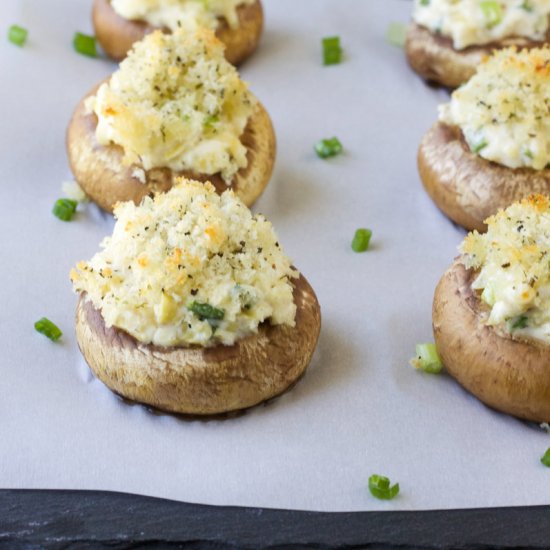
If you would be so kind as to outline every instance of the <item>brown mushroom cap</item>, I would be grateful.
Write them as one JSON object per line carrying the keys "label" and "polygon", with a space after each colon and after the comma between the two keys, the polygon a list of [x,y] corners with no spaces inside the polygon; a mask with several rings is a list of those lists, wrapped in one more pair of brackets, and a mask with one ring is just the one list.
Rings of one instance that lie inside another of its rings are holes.
{"label": "brown mushroom cap", "polygon": [[113,327],[107,328],[99,311],[82,294],[77,307],[76,318],[76,335],[81,352],[95,375],[113,391],[131,400],[149,405],[161,410],[185,414],[202,415],[218,414],[250,407],[284,392],[302,375],[311,360],[320,332],[320,307],[314,292],[305,278],[301,276],[294,283],[294,301],[297,307],[295,328],[284,325],[273,326],[267,322],[262,323],[256,333],[239,340],[232,346],[219,345],[207,348],[197,346],[164,348],[141,343],[124,331]]}
{"label": "brown mushroom cap", "polygon": [[134,173],[135,169],[140,167],[136,165],[127,166],[123,164],[123,149],[117,145],[102,146],[97,142],[95,134],[98,119],[94,113],[87,113],[84,103],[86,99],[97,91],[100,84],[92,89],[80,102],[74,112],[68,127],[66,143],[69,162],[73,175],[86,194],[104,210],[112,212],[115,203],[132,200],[138,205],[143,198],[153,192],[166,192],[172,187],[179,176],[200,181],[210,181],[219,193],[231,188],[246,205],[250,206],[259,198],[270,179],[274,165],[276,150],[276,140],[270,117],[264,107],[259,102],[256,110],[249,120],[241,139],[242,144],[247,148],[247,166],[236,173],[229,188],[219,174],[207,175],[186,171],[174,172],[167,168],[155,168],[145,172],[145,183],[139,180]]}
{"label": "brown mushroom cap", "polygon": [[[115,60],[120,60],[126,57],[128,51],[136,41],[140,40],[148,33],[157,29],[143,21],[126,20],[115,12],[111,5],[110,0],[94,0],[92,11],[92,17],[96,38],[106,53]],[[215,34],[226,46],[225,57],[230,63],[237,65],[241,63],[253,53],[259,42],[263,28],[263,12],[261,4],[259,0],[254,3],[238,6],[237,13],[239,20],[239,26],[233,30],[223,18]],[[167,28],[162,31],[169,32]]]}
{"label": "brown mushroom cap", "polygon": [[515,37],[481,46],[473,46],[460,50],[454,49],[451,39],[435,33],[415,23],[411,23],[408,29],[405,46],[406,55],[409,63],[413,70],[428,81],[451,88],[455,88],[468,81],[475,72],[482,59],[496,49],[500,49],[514,45],[521,47],[538,47],[546,42],[550,42],[550,30],[549,28],[545,42],[537,42],[524,38]]}
{"label": "brown mushroom cap", "polygon": [[470,150],[459,127],[436,122],[423,138],[418,153],[418,167],[421,179],[426,190],[434,202],[450,219],[469,230],[486,231],[484,220],[514,202],[535,193],[550,195],[550,169],[536,170],[529,168],[512,169],[484,159]]}
{"label": "brown mushroom cap", "polygon": [[539,342],[517,339],[506,333],[484,323],[488,313],[488,308],[470,287],[477,274],[472,270],[468,270],[456,260],[441,279],[435,291],[433,307],[433,327],[436,346],[447,371],[465,388],[490,407],[521,418],[538,422],[550,422],[550,347]]}

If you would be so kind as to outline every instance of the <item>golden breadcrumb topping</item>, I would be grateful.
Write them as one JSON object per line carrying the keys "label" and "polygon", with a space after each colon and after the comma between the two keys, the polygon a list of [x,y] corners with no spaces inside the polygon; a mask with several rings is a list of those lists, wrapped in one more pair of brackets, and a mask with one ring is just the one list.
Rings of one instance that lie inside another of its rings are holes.
{"label": "golden breadcrumb topping", "polygon": [[460,248],[462,255],[461,260],[467,268],[478,269],[479,273],[472,287],[477,290],[482,290],[481,298],[492,308],[487,323],[493,325],[502,325],[508,332],[515,333],[550,343],[550,201],[546,196],[532,195],[487,219],[488,230],[484,235],[474,231],[466,237]]}
{"label": "golden breadcrumb topping", "polygon": [[496,52],[482,64],[469,82],[454,92],[450,103],[440,107],[440,120],[460,127],[472,150],[484,158],[512,168],[529,167],[539,170],[546,168],[550,163],[550,47],[518,51],[515,47]]}
{"label": "golden breadcrumb topping", "polygon": [[247,166],[247,149],[239,140],[256,107],[256,101],[240,78],[236,69],[224,59],[224,45],[207,29],[179,30],[169,35],[156,31],[137,43],[108,82],[101,85],[96,94],[88,100],[87,107],[95,113],[98,119],[96,133],[97,140],[101,145],[118,144],[124,149],[124,162],[129,165],[134,164],[146,170],[156,167],[167,167],[175,171],[187,170],[209,175],[220,173],[228,185],[238,170]]}
{"label": "golden breadcrumb topping", "polygon": [[218,196],[212,185],[182,179],[180,183],[167,193],[145,198],[141,205],[135,206],[133,202],[119,203],[115,209],[116,224],[111,237],[107,237],[101,245],[102,249],[88,262],[82,261],[70,272],[75,292],[85,292],[86,296],[101,313],[108,327],[114,326],[124,330],[142,342],[165,346],[198,344],[204,346],[223,344],[230,345],[242,337],[257,331],[259,324],[267,320],[274,325],[294,325],[296,311],[291,280],[299,275],[279,245],[272,225],[260,215],[253,216],[248,208],[229,190]]}

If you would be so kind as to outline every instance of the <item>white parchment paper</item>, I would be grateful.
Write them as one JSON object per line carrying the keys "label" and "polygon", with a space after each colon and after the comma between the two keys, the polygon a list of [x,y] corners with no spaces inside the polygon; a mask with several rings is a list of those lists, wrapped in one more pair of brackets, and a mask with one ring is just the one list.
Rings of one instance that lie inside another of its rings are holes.
{"label": "white parchment paper", "polygon": [[[0,486],[6,488],[48,488],[117,490],[201,503],[335,511],[415,509],[547,504],[550,500],[550,476],[538,460],[550,444],[550,437],[537,426],[518,421],[485,408],[447,376],[425,375],[407,366],[417,342],[431,341],[431,305],[434,286],[454,256],[463,234],[439,213],[424,193],[417,175],[415,158],[418,141],[436,117],[436,106],[447,94],[427,87],[408,69],[402,51],[385,42],[386,29],[392,21],[407,22],[412,3],[401,0],[265,0],[266,30],[259,52],[241,68],[244,77],[272,115],[279,142],[276,172],[265,194],[254,208],[273,221],[283,246],[314,287],[322,306],[323,326],[318,348],[307,374],[290,393],[233,419],[183,420],[123,403],[91,375],[77,348],[73,331],[75,300],[67,272],[78,260],[90,258],[113,225],[112,219],[90,204],[68,225],[50,214],[54,201],[61,196],[61,181],[70,178],[64,147],[64,132],[74,106],[89,88],[116,68],[112,61],[84,58],[71,50],[73,31],[91,32],[89,0],[1,0],[0,28],[16,23],[29,28],[29,42],[22,50],[0,38],[0,335]],[[367,478],[375,472],[400,482],[401,494],[392,502],[377,502],[367,491]],[[326,68],[321,65],[320,39],[328,35],[339,35],[346,53],[343,64]],[[316,157],[311,146],[321,138],[336,135],[345,144],[345,155],[326,162]],[[55,345],[34,331],[33,322],[45,314],[64,330],[63,340]],[[365,255],[351,252],[350,241],[357,226],[373,229],[372,247]]]}

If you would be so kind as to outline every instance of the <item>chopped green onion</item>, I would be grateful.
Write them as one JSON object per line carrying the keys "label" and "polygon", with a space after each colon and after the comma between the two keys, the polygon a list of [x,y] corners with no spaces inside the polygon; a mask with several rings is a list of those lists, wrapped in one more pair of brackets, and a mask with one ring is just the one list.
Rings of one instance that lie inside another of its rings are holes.
{"label": "chopped green onion", "polygon": [[425,372],[432,374],[437,374],[441,372],[443,365],[435,344],[431,343],[425,344],[416,344],[416,357],[411,360],[410,362],[412,366]]}
{"label": "chopped green onion", "polygon": [[379,499],[386,500],[390,500],[394,498],[399,492],[399,484],[397,483],[390,487],[390,481],[387,477],[374,474],[369,477],[368,485],[370,493],[375,497]]}
{"label": "chopped green onion", "polygon": [[337,137],[332,137],[332,138],[320,140],[314,147],[316,152],[319,157],[324,159],[335,156],[343,152],[343,147],[341,143]]}
{"label": "chopped green onion", "polygon": [[521,4],[520,8],[523,9],[528,12],[532,12],[533,10],[533,6],[531,2],[531,0],[523,0],[525,1]]}
{"label": "chopped green onion", "polygon": [[20,47],[24,46],[26,42],[28,35],[28,30],[18,25],[14,24],[9,27],[8,32],[8,40],[12,43]]}
{"label": "chopped green onion", "polygon": [[550,467],[550,448],[548,448],[545,453],[540,459],[541,463],[548,467]]}
{"label": "chopped green onion", "polygon": [[340,64],[342,57],[342,49],[340,43],[340,39],[337,35],[332,37],[326,37],[322,39],[323,55],[323,61],[324,65]]}
{"label": "chopped green onion", "polygon": [[372,238],[372,230],[364,228],[356,229],[351,245],[353,251],[358,253],[367,251],[369,247],[371,236]]}
{"label": "chopped green onion", "polygon": [[52,211],[54,215],[58,218],[63,221],[71,221],[76,210],[77,206],[77,201],[70,199],[65,198],[61,198],[56,201]]}
{"label": "chopped green onion", "polygon": [[205,119],[204,124],[204,126],[208,128],[213,128],[215,124],[219,122],[219,116],[215,115],[210,115]]}
{"label": "chopped green onion", "polygon": [[430,0],[420,0],[419,4],[422,6],[426,6],[430,4]]}
{"label": "chopped green onion", "polygon": [[36,331],[44,335],[53,341],[57,341],[62,335],[62,331],[52,322],[44,317],[39,320],[35,322],[34,327]]}
{"label": "chopped green onion", "polygon": [[478,153],[488,145],[487,139],[483,138],[481,140],[474,142],[469,142],[469,145],[472,152],[476,154]]}
{"label": "chopped green onion", "polygon": [[73,39],[73,44],[75,51],[83,55],[91,57],[97,57],[96,40],[94,36],[87,35],[79,32],[76,32]]}
{"label": "chopped green onion", "polygon": [[523,329],[527,327],[528,325],[528,316],[526,315],[520,315],[518,316],[508,320],[508,326],[510,331],[513,331],[519,329]]}
{"label": "chopped green onion", "polygon": [[480,2],[480,7],[483,13],[486,23],[486,27],[490,29],[496,26],[502,21],[503,17],[503,12],[501,4],[497,1],[491,0],[487,0]]}
{"label": "chopped green onion", "polygon": [[402,47],[405,45],[407,32],[407,25],[401,23],[397,23],[393,22],[388,27],[386,34],[386,40],[391,44],[398,47]]}
{"label": "chopped green onion", "polygon": [[224,319],[225,313],[224,309],[219,309],[212,306],[206,303],[192,302],[188,307],[188,309],[197,315],[200,319],[202,321],[206,320],[212,326],[217,326],[218,322]]}

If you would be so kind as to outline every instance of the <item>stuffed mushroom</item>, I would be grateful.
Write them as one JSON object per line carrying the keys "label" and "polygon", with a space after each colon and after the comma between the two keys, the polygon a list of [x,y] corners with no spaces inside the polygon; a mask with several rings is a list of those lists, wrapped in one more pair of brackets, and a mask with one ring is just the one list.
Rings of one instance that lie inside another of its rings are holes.
{"label": "stuffed mushroom", "polygon": [[480,66],[475,76],[466,84],[454,92],[450,102],[440,107],[439,119],[423,138],[418,153],[418,164],[420,176],[426,190],[439,208],[452,220],[467,229],[485,230],[484,220],[502,208],[533,193],[550,195],[550,46],[539,49],[519,50],[511,48],[497,52]]}
{"label": "stuffed mushroom", "polygon": [[224,59],[222,43],[207,29],[195,28],[192,32],[181,29],[169,35],[156,31],[138,42],[111,78],[97,86],[80,102],[73,115],[67,131],[67,147],[69,162],[76,180],[88,196],[105,210],[111,211],[117,202],[132,200],[136,203],[152,192],[167,191],[180,176],[212,182],[221,193],[230,187],[249,206],[261,195],[271,176],[275,155],[275,136],[269,115],[240,78],[235,68]]}
{"label": "stuffed mushroom", "polygon": [[484,58],[495,50],[515,45],[521,47],[536,47],[550,41],[550,0],[415,0],[413,22],[409,28],[405,46],[408,60],[413,69],[425,79],[451,88],[455,88],[468,81]]}
{"label": "stuffed mushroom", "polygon": [[514,416],[538,422],[550,422],[550,200],[542,195],[533,195],[502,210],[487,220],[488,230],[484,235],[475,231],[469,234],[461,245],[461,254],[440,281],[435,292],[433,308],[433,327],[437,349],[448,372],[468,390],[489,406]]}
{"label": "stuffed mushroom", "polygon": [[167,193],[145,198],[139,207],[130,202],[121,203],[115,208],[116,223],[113,234],[102,243],[102,250],[88,262],[82,262],[70,273],[74,288],[80,295],[76,319],[76,334],[81,351],[95,375],[117,394],[162,410],[188,414],[215,414],[246,408],[284,392],[303,374],[314,352],[320,329],[320,308],[313,290],[283,252],[270,223],[259,215],[254,216],[231,190],[218,195],[209,183],[182,180]]}
{"label": "stuffed mushroom", "polygon": [[147,34],[157,29],[169,33],[192,22],[213,30],[226,47],[225,56],[230,63],[237,65],[250,56],[258,45],[263,30],[263,13],[260,0],[177,0],[94,0],[92,16],[96,37],[107,54],[115,60],[120,60],[124,58],[134,43],[140,40]]}

